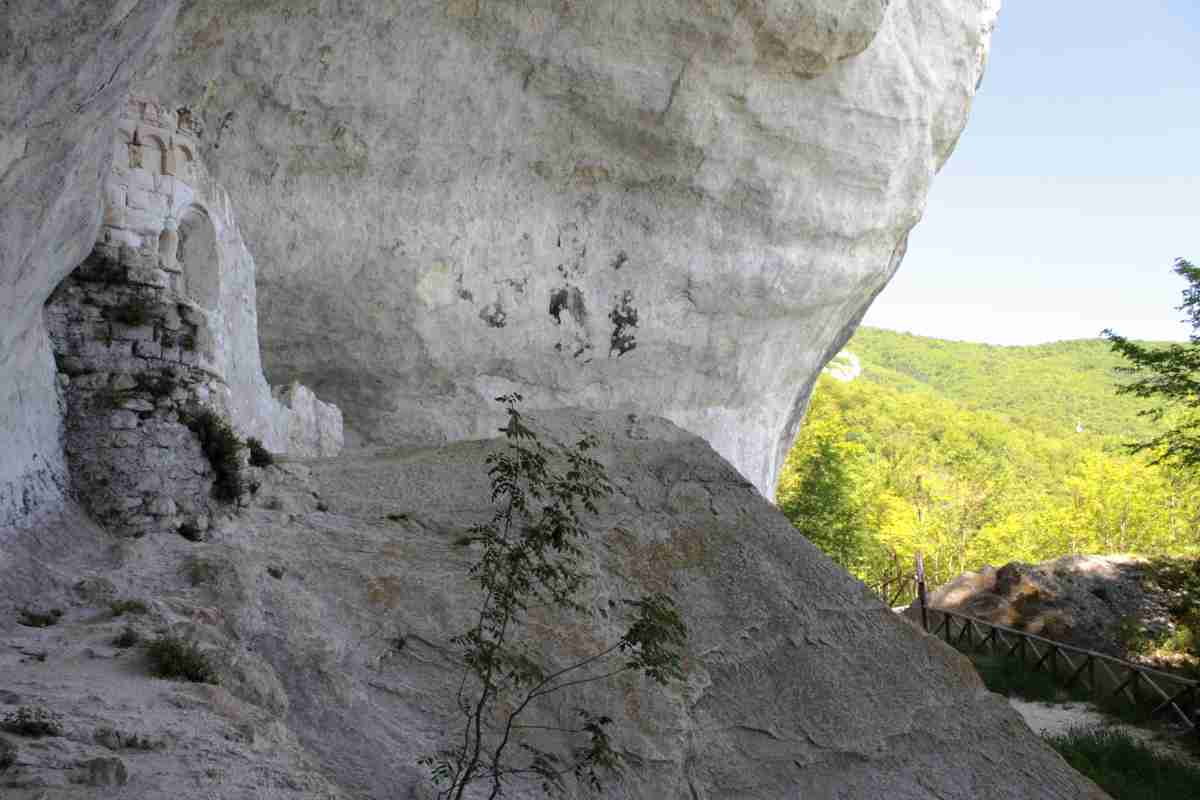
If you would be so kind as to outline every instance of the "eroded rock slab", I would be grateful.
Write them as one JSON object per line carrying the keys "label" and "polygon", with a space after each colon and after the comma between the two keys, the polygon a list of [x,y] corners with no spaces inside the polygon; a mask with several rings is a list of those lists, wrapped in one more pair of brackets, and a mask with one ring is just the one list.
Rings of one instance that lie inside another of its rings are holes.
{"label": "eroded rock slab", "polygon": [[[497,442],[472,442],[421,450],[389,450],[267,469],[257,506],[201,544],[166,535],[116,543],[79,521],[19,538],[0,567],[0,632],[17,646],[0,653],[0,683],[15,694],[0,703],[40,703],[60,715],[68,735],[38,751],[18,742],[18,762],[0,780],[57,785],[102,757],[123,759],[128,784],[103,796],[198,798],[235,795],[259,774],[279,797],[432,797],[416,759],[447,744],[454,731],[458,668],[450,638],[471,623],[475,599],[465,574],[473,551],[457,543],[465,527],[490,515],[484,460]],[[537,721],[560,725],[581,705],[615,717],[614,746],[628,759],[624,776],[611,779],[601,796],[673,800],[800,797],[839,798],[1104,798],[1042,743],[1000,697],[986,692],[964,658],[894,615],[804,540],[739,474],[699,439],[662,420],[609,413],[575,412],[540,418],[543,439],[572,440],[582,430],[596,431],[616,493],[589,523],[588,559],[595,575],[582,600],[596,615],[581,622],[536,611],[529,629],[550,664],[587,654],[619,635],[623,599],[663,590],[677,598],[689,629],[686,680],[667,691],[628,676],[609,685],[594,684],[539,711]],[[166,626],[192,639],[218,663],[222,688],[186,686],[148,678],[139,653],[115,654],[109,640],[126,623],[148,634]],[[67,610],[53,629],[18,628],[11,620],[14,605],[33,603]],[[108,596],[146,600],[146,616],[114,620],[96,607]],[[511,797],[539,797],[542,792],[513,785]],[[134,735],[148,737],[145,751],[125,747]]]}

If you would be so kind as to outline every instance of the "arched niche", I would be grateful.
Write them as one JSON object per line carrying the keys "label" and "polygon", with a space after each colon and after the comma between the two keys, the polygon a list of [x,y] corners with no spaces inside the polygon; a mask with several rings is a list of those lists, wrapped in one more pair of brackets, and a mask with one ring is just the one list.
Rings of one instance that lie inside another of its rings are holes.
{"label": "arched niche", "polygon": [[215,230],[206,212],[198,206],[189,206],[178,219],[178,244],[176,263],[184,278],[184,290],[188,299],[206,309],[215,310],[219,301],[220,272],[216,242]]}
{"label": "arched niche", "polygon": [[155,134],[145,134],[140,137],[143,145],[143,168],[147,169],[151,174],[165,174],[166,158],[168,146],[164,140]]}

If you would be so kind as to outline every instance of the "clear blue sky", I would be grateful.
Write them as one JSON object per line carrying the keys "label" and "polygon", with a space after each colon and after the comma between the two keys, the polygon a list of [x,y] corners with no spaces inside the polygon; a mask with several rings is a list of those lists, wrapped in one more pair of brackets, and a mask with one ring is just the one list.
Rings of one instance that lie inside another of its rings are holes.
{"label": "clear blue sky", "polygon": [[1138,2],[1083,2],[1079,0],[1006,0],[994,38],[987,74],[958,148],[933,185],[924,219],[913,232],[906,261],[867,314],[864,324],[938,337],[1005,344],[1022,344],[1095,336],[1106,326],[1133,338],[1184,339],[1188,332],[1176,310],[1184,283],[1169,270],[1178,255],[1200,264],[1200,0],[1142,0]]}

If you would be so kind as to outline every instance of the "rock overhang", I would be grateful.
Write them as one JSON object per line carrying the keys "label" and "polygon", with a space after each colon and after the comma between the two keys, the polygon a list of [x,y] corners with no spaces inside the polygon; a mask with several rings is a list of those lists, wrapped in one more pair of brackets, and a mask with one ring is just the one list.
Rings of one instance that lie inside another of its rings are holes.
{"label": "rock overhang", "polygon": [[998,3],[812,2],[589,4],[459,2],[411,6],[361,4],[352,15],[318,2],[295,12],[282,27],[275,6],[247,7],[213,0],[187,7],[145,86],[196,105],[221,153],[218,176],[251,212],[242,221],[258,257],[264,364],[271,378],[300,379],[340,403],[357,434],[374,443],[428,443],[487,435],[495,426],[491,397],[518,388],[536,408],[577,404],[660,413],[707,438],[769,497],[814,377],[900,263],[907,233],[920,217],[927,188],[961,132],[981,71]]}

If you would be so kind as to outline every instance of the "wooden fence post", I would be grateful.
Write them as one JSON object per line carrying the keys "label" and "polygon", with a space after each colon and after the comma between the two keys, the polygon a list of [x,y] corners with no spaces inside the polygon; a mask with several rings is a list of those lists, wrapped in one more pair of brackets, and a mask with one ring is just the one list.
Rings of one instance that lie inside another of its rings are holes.
{"label": "wooden fence post", "polygon": [[915,557],[916,561],[916,577],[918,598],[923,628],[928,633],[929,625],[927,611],[927,598],[923,559],[922,553],[918,552]]}

